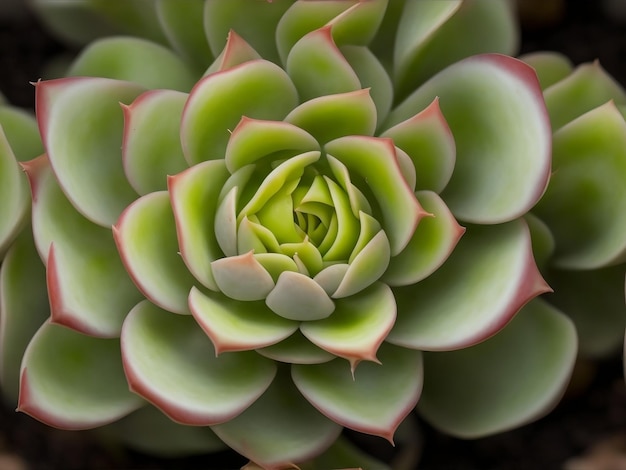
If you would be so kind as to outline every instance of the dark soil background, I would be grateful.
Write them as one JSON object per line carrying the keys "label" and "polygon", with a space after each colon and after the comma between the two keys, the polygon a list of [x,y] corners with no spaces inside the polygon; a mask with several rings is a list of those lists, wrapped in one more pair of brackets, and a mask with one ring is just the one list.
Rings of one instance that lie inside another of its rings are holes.
{"label": "dark soil background", "polygon": [[[473,441],[464,441],[444,436],[421,422],[423,455],[419,468],[425,470],[626,470],[626,393],[621,358],[617,355],[599,364],[585,364],[580,368],[581,386],[570,392],[556,410],[548,416],[534,423],[500,435]],[[143,469],[175,469],[238,468],[246,461],[230,453],[218,455],[164,460],[129,451],[104,447],[89,433],[73,433],[54,430],[6,407],[0,407],[0,470]],[[552,1],[540,0],[528,11],[523,30],[522,52],[550,49],[564,52],[576,64],[599,59],[604,68],[626,86],[626,23],[621,23],[601,10],[599,0],[570,0],[561,3],[562,11],[546,16],[539,11]],[[33,87],[28,83],[40,78],[44,61],[66,49],[42,29],[37,20],[28,14],[8,19],[0,19],[0,91],[15,105],[33,108]]]}

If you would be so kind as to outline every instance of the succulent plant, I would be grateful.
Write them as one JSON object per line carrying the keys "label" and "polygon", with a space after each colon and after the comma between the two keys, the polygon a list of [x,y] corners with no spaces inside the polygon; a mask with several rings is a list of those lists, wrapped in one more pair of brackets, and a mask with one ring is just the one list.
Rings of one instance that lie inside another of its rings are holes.
{"label": "succulent plant", "polygon": [[539,52],[520,57],[538,71],[553,130],[553,174],[546,192],[532,212],[531,224],[535,227],[534,238],[538,247],[536,252],[542,272],[555,292],[547,296],[547,300],[569,315],[576,325],[579,337],[579,352],[583,357],[597,358],[607,356],[620,348],[624,339],[623,331],[626,324],[626,307],[624,303],[624,279],[626,255],[626,224],[622,215],[626,207],[626,198],[623,183],[626,172],[626,91],[597,62],[581,64],[575,68],[564,55],[552,52]]}
{"label": "succulent plant", "polygon": [[[392,441],[397,427],[414,408],[431,424],[458,437],[477,437],[509,429],[539,417],[557,402],[569,379],[577,351],[576,331],[568,317],[537,296],[550,290],[535,264],[529,212],[545,192],[551,169],[551,128],[541,89],[533,68],[504,54],[483,54],[461,59],[476,47],[449,42],[445,25],[463,11],[483,11],[488,18],[500,18],[501,1],[392,3],[385,17],[386,2],[205,2],[208,44],[232,27],[225,45],[203,77],[191,86],[192,71],[175,57],[146,73],[142,59],[157,65],[160,52],[124,55],[94,49],[77,59],[72,75],[91,75],[39,82],[36,86],[37,118],[46,154],[23,164],[30,180],[33,200],[32,223],[35,245],[47,273],[31,273],[48,286],[50,319],[24,314],[30,283],[3,266],[0,289],[21,293],[3,308],[3,336],[20,339],[2,358],[4,369],[16,371],[3,379],[3,388],[19,387],[19,409],[54,427],[85,429],[112,424],[135,444],[147,448],[166,443],[170,452],[214,451],[225,444],[263,468],[282,468],[314,459],[318,468],[355,463],[327,463],[346,450],[338,437],[344,427]],[[393,61],[371,51],[397,29]],[[272,22],[255,21],[271,9]],[[245,3],[247,20],[235,14]],[[255,31],[249,19],[268,28]],[[409,32],[412,19],[423,28]],[[141,50],[157,51],[149,42]]]}

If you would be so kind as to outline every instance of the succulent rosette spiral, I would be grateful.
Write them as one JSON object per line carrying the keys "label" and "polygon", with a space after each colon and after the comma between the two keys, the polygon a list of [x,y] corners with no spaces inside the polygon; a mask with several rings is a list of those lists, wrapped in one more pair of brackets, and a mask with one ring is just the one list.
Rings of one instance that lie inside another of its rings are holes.
{"label": "succulent rosette spiral", "polygon": [[[567,317],[536,296],[550,290],[536,266],[526,215],[546,191],[551,168],[551,129],[539,82],[531,66],[502,54],[477,54],[444,68],[415,89],[401,89],[367,45],[378,31],[387,2],[246,3],[260,13],[272,8],[277,34],[242,27],[234,16],[225,46],[203,78],[187,93],[184,72],[163,88],[138,81],[76,76],[36,84],[37,116],[46,154],[24,164],[33,194],[32,224],[36,249],[45,265],[51,317],[30,338],[19,371],[19,409],[53,426],[69,429],[95,428],[119,420],[119,429],[137,441],[172,420],[158,442],[190,451],[227,445],[262,468],[282,468],[314,458],[333,445],[344,427],[392,440],[398,426],[414,408],[433,425],[456,436],[475,437],[509,429],[541,416],[557,402],[569,378],[578,347],[574,327]],[[419,62],[423,49],[406,39],[401,64]],[[2,314],[19,326],[19,299]],[[457,11],[432,2],[432,19]],[[223,16],[213,15],[208,31],[224,32]],[[225,2],[206,2],[230,12]]]}
{"label": "succulent rosette spiral", "polygon": [[569,315],[575,322],[579,335],[579,354],[585,357],[596,358],[612,354],[621,347],[626,319],[626,307],[624,303],[624,280],[626,253],[626,225],[622,216],[626,206],[623,181],[626,174],[626,92],[597,62],[584,64],[574,67],[566,57],[554,52],[538,52],[521,57],[538,71],[553,130],[553,174],[547,191],[532,212],[531,226],[535,227],[536,254],[543,273],[554,290],[547,299]]}

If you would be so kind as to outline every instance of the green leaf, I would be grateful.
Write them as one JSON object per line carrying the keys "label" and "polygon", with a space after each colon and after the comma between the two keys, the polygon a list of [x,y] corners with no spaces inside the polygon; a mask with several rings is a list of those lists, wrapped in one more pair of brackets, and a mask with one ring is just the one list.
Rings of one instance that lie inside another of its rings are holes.
{"label": "green leaf", "polygon": [[335,304],[318,283],[306,275],[291,271],[284,271],[278,278],[276,285],[266,298],[266,303],[269,308],[278,315],[287,319],[299,321],[311,321],[324,319],[330,316],[335,311]]}
{"label": "green leaf", "polygon": [[545,89],[564,79],[572,73],[574,67],[570,59],[566,56],[558,52],[548,51],[541,51],[522,55],[519,58],[534,68],[537,74],[542,89]]}
{"label": "green leaf", "polygon": [[272,381],[276,372],[276,366],[270,361],[253,352],[224,353],[217,358],[211,342],[192,317],[176,315],[164,311],[144,300],[132,310],[124,324],[121,338],[124,367],[131,390],[145,398],[159,408],[173,420],[182,424],[197,426],[211,425],[230,420],[247,408],[265,391]]}
{"label": "green leaf", "polygon": [[431,424],[445,433],[464,438],[476,438],[505,431],[538,419],[554,407],[562,395],[569,381],[576,357],[577,349],[576,331],[568,318],[541,300],[536,300],[526,306],[507,327],[498,334],[482,343],[467,349],[451,352],[426,353],[424,357],[424,387],[421,399],[417,407],[419,414]]}

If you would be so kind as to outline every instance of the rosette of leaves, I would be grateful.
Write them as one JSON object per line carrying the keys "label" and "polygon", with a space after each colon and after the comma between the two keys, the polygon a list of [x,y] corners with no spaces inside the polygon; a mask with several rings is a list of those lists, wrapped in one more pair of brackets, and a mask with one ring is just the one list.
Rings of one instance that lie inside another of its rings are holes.
{"label": "rosette of leaves", "polygon": [[[516,59],[496,54],[472,56],[442,70],[395,106],[391,78],[363,42],[376,34],[380,17],[375,2],[363,2],[290,43],[276,42],[286,53],[280,65],[267,59],[234,32],[208,73],[188,92],[152,88],[136,82],[97,77],[77,77],[41,82],[36,86],[37,114],[46,155],[24,164],[31,183],[33,202],[32,224],[37,251],[45,264],[51,316],[32,336],[21,363],[19,409],[50,425],[68,429],[94,428],[123,418],[118,429],[139,440],[172,421],[160,442],[189,451],[226,444],[263,468],[281,468],[306,461],[331,448],[318,467],[327,468],[343,447],[333,445],[343,427],[392,440],[397,427],[414,408],[434,426],[457,436],[476,437],[509,429],[541,416],[556,403],[568,381],[576,354],[576,336],[571,320],[535,296],[549,290],[534,261],[530,233],[524,217],[544,193],[550,173],[551,129],[535,71]],[[14,307],[5,314],[20,324]]]}
{"label": "rosette of leaves", "polygon": [[553,129],[553,172],[549,186],[528,220],[533,228],[537,259],[544,275],[555,291],[545,298],[569,315],[577,326],[581,357],[600,358],[616,352],[623,346],[626,307],[624,303],[624,279],[626,255],[626,222],[622,215],[626,209],[626,195],[624,182],[626,177],[626,91],[596,62],[573,66],[567,58],[558,53],[542,52],[527,55],[521,58],[537,69]]}

